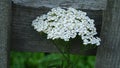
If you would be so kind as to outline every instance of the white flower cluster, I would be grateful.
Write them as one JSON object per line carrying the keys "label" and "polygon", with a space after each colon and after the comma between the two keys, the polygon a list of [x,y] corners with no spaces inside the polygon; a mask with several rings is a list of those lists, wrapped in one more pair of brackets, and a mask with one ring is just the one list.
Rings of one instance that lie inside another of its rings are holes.
{"label": "white flower cluster", "polygon": [[66,41],[69,41],[70,38],[75,38],[77,34],[78,35],[81,36],[82,41],[83,39],[83,44],[87,45],[88,44],[93,44],[100,45],[100,38],[96,37],[93,36],[97,34],[94,22],[94,20],[89,18],[90,17],[86,16],[86,12],[85,12],[78,10],[77,10],[73,8],[69,8],[66,10],[59,7],[58,8],[54,8],[45,15],[44,15],[37,17],[34,21],[33,19],[32,26],[34,26],[34,30],[35,29],[39,32],[43,32],[47,34],[47,39],[58,39],[58,38],[62,39]]}

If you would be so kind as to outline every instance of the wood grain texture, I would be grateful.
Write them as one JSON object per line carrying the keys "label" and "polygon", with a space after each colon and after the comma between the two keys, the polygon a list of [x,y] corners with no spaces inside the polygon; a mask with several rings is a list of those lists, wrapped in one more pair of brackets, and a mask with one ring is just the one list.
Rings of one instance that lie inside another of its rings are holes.
{"label": "wood grain texture", "polygon": [[73,7],[79,9],[85,9],[100,10],[104,10],[106,8],[106,4],[107,0],[12,0],[14,3],[19,5],[33,7],[37,8],[42,6],[51,8],[56,7]]}
{"label": "wood grain texture", "polygon": [[[33,20],[38,16],[39,16],[46,13],[51,9],[49,8],[42,7],[40,8],[33,8],[16,5],[13,5],[13,15],[12,30],[12,41],[11,48],[12,50],[21,51],[39,52],[58,52],[57,48],[52,44],[54,43],[52,43],[45,38],[47,37],[40,36],[40,34],[36,31],[35,31],[31,25],[32,21]],[[88,10],[90,11],[86,10],[83,10],[88,12],[88,14],[91,18],[95,19],[96,23],[95,21],[96,27],[98,28],[97,32],[98,31],[100,35],[100,32],[99,32],[101,28],[102,15],[102,11],[96,11]],[[80,51],[81,49],[79,41],[80,42],[79,40],[76,42],[77,41],[73,42],[73,46],[71,46],[71,53],[75,53],[78,54],[82,52]],[[94,54],[95,56],[96,50],[96,49],[90,49],[92,50],[88,50],[83,52],[85,54],[89,54],[87,55]]]}
{"label": "wood grain texture", "polygon": [[101,33],[102,43],[100,47],[98,47],[97,53],[96,64],[96,68],[120,68],[120,0],[108,0],[107,10],[105,12],[104,10],[103,21],[102,29]]}
{"label": "wood grain texture", "polygon": [[9,31],[10,27],[10,22],[11,14],[10,16],[11,10],[11,1],[9,0],[0,0],[0,68],[7,68],[8,66],[8,50],[9,40],[9,36],[10,32],[9,34],[10,29]]}

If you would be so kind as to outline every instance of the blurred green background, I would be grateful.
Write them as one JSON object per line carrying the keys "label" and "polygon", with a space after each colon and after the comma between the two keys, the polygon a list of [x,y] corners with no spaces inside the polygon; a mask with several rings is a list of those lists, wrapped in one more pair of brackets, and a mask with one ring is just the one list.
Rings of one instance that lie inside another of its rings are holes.
{"label": "blurred green background", "polygon": [[70,60],[69,67],[67,67],[67,62],[63,57],[61,54],[51,53],[42,53],[38,52],[40,53],[36,52],[18,52],[12,51],[10,55],[10,68],[90,68],[94,68],[95,62],[95,56],[89,56],[73,55],[71,53],[70,58]]}

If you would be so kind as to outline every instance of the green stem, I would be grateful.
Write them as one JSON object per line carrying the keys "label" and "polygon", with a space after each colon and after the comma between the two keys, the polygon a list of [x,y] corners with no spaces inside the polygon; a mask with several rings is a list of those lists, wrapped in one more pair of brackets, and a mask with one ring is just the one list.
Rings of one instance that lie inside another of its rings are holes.
{"label": "green stem", "polygon": [[[58,50],[62,55],[67,62],[67,68],[70,68],[70,62],[71,64],[70,59],[70,44],[69,46],[70,42],[65,42],[64,45],[65,46],[63,52],[62,50],[58,45],[57,41],[60,41],[61,40],[56,40],[56,41],[54,40],[53,39],[54,44]],[[62,61],[62,68],[63,66],[63,59]],[[63,54],[66,53],[67,53],[67,55]],[[63,43],[62,41],[61,43]],[[61,46],[61,45],[60,44],[60,46]]]}
{"label": "green stem", "polygon": [[61,47],[60,49],[56,43],[55,41],[54,44],[55,46],[65,59],[67,59],[67,58],[64,54],[64,53],[61,49]]}
{"label": "green stem", "polygon": [[[70,58],[70,45],[66,45],[66,47],[67,51],[66,51],[68,59],[67,60],[67,67],[70,68],[71,63]],[[69,44],[70,44],[70,43],[69,42]]]}

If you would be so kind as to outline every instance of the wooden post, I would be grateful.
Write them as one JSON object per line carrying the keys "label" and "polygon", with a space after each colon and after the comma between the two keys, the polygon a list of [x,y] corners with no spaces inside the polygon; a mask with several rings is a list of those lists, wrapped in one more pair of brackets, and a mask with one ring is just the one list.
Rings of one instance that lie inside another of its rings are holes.
{"label": "wooden post", "polygon": [[97,54],[96,62],[96,66],[94,67],[99,68],[120,68],[120,0],[108,0],[107,7],[108,8],[104,11],[103,18],[103,24],[101,32],[102,43],[100,47],[98,47]]}
{"label": "wooden post", "polygon": [[8,66],[8,48],[9,40],[9,36],[10,22],[10,15],[11,11],[10,13],[11,7],[11,0],[0,0],[0,68],[7,68]]}

